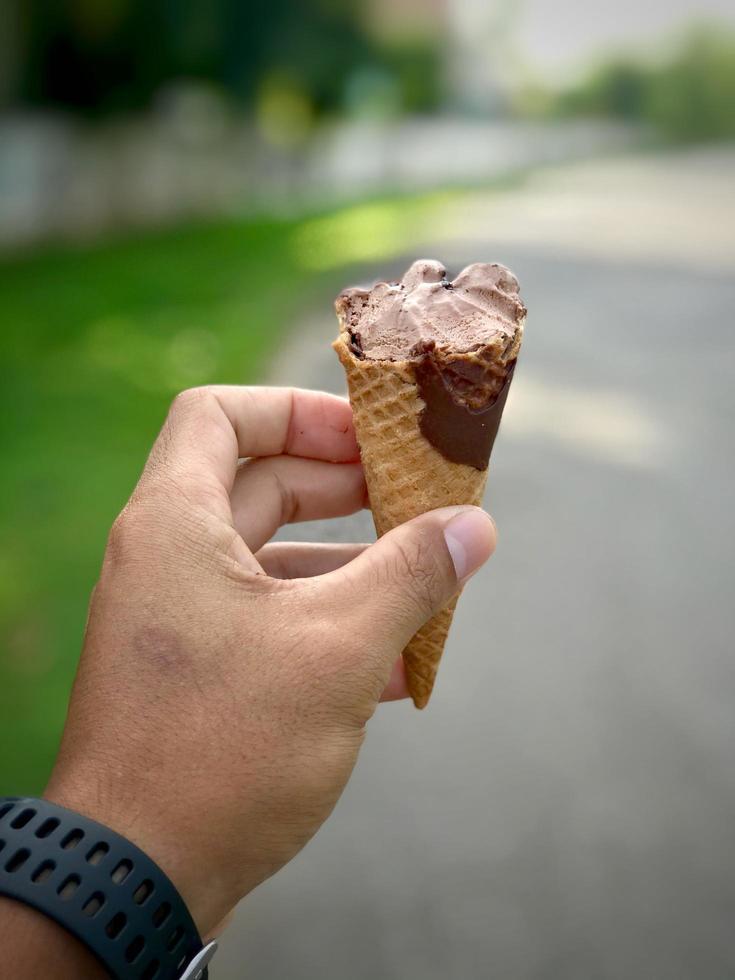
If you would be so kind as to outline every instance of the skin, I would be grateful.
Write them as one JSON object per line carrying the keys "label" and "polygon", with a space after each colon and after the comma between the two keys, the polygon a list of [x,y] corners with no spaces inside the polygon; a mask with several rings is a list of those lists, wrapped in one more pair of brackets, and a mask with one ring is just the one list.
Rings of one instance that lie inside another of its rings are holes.
{"label": "skin", "polygon": [[[452,508],[431,512],[396,529],[371,546],[267,543],[282,523],[345,515],[366,506],[366,491],[348,402],[326,394],[288,389],[210,387],[183,392],[174,402],[133,495],[111,530],[98,584],[93,593],[82,654],[59,754],[46,794],[49,799],[101,821],[136,842],[168,873],[187,903],[203,937],[217,933],[235,903],[297,854],[330,814],[352,771],[369,722],[379,702],[407,696],[400,652],[410,638],[492,553],[496,537],[492,520],[478,508]],[[106,975],[83,947],[44,917],[10,900],[0,900],[0,941],[5,967],[13,977],[94,977]]]}

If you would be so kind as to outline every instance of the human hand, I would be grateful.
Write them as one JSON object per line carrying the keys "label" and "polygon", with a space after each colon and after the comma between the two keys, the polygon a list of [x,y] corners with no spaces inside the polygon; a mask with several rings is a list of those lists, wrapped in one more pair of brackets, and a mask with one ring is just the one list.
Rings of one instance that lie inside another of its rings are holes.
{"label": "human hand", "polygon": [[241,897],[295,856],[329,815],[353,769],[366,727],[380,699],[407,696],[399,653],[416,630],[444,605],[494,549],[494,525],[479,508],[451,508],[430,512],[392,531],[373,545],[292,545],[267,542],[282,523],[348,514],[366,505],[366,493],[348,402],[326,394],[288,389],[213,387],[186,391],[175,400],[131,500],[113,526],[91,606],[83,650],[59,757],[45,795],[102,822],[138,843],[167,872],[184,897],[203,935],[209,933]]}

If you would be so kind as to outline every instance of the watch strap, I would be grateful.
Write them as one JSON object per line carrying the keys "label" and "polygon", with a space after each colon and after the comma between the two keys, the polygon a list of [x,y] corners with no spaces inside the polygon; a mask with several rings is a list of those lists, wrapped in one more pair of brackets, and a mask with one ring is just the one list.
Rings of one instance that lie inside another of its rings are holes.
{"label": "watch strap", "polygon": [[208,963],[216,951],[216,942],[204,947],[190,913],[172,882],[153,860],[128,839],[93,820],[45,800],[30,798],[0,798],[0,894],[31,906],[58,923],[88,947],[116,980],[206,980]]}

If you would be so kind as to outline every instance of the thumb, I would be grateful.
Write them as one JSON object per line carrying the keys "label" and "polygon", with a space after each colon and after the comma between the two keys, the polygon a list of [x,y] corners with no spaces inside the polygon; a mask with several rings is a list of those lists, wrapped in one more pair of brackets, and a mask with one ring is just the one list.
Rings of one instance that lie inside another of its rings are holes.
{"label": "thumb", "polygon": [[390,531],[348,564],[323,578],[330,580],[334,598],[350,611],[351,627],[363,630],[374,640],[390,641],[375,644],[376,648],[384,650],[391,662],[418,629],[445,606],[469,577],[492,555],[496,539],[495,526],[489,515],[479,507],[448,507],[426,513]]}

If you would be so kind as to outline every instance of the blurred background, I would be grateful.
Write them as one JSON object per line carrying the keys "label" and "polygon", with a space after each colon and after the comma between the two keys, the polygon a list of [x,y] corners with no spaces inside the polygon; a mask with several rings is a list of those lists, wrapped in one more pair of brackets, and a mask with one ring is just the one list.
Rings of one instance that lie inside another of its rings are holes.
{"label": "blurred background", "polygon": [[[183,387],[210,382],[287,383],[343,390],[343,378],[331,350],[333,296],[345,285],[398,275],[419,254],[440,258],[455,272],[472,260],[502,260],[519,275],[530,312],[525,347],[493,458],[487,501],[501,527],[498,554],[465,591],[429,710],[388,704],[377,715],[354,779],[328,825],[294,863],[244,901],[215,964],[214,975],[341,980],[502,977],[506,980],[723,978],[735,974],[735,688],[732,542],[735,256],[735,9],[723,0],[597,3],[574,0],[191,0],[1,0],[0,38],[0,793],[39,793],[52,764],[107,529],[129,494],[173,394]],[[324,525],[287,528],[284,537],[364,539],[372,533],[368,515]]]}

